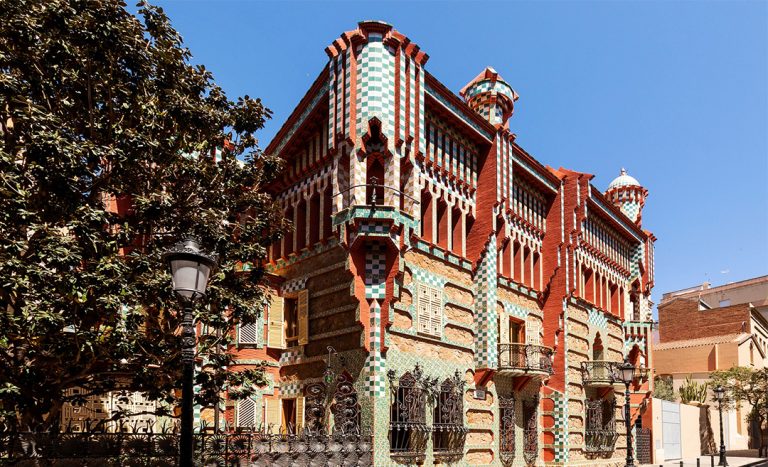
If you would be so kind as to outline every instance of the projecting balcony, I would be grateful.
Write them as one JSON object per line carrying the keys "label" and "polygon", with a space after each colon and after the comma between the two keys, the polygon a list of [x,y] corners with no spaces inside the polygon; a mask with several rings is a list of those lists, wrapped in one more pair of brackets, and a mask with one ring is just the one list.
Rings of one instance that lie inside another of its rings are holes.
{"label": "projecting balcony", "polygon": [[544,346],[518,343],[509,343],[507,344],[499,344],[498,359],[498,373],[503,375],[514,376],[548,376],[552,374],[552,349]]}
{"label": "projecting balcony", "polygon": [[621,381],[619,370],[620,362],[610,361],[603,361],[598,360],[594,361],[581,362],[581,369],[584,386],[601,387],[611,386],[616,382]]}

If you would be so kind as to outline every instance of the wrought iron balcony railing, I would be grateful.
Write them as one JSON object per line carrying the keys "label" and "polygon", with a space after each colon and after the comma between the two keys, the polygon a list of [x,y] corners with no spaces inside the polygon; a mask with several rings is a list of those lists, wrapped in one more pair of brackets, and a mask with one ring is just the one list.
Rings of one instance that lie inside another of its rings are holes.
{"label": "wrought iron balcony railing", "polygon": [[618,437],[618,434],[614,427],[608,427],[600,429],[589,429],[585,430],[585,451],[593,453],[605,453],[613,451]]}
{"label": "wrought iron balcony railing", "polygon": [[595,360],[597,361],[589,361],[581,363],[581,368],[583,383],[590,386],[608,386],[612,385],[616,382],[620,381],[619,362]]}
{"label": "wrought iron balcony railing", "polygon": [[552,349],[544,346],[530,344],[514,343],[499,344],[498,359],[498,370],[501,372],[507,372],[524,374],[529,373],[535,373],[552,374],[552,357],[553,353]]}

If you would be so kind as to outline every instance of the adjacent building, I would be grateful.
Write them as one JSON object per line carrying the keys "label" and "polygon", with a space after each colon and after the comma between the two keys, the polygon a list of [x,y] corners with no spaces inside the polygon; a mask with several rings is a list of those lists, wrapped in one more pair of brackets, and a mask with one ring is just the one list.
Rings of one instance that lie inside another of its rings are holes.
{"label": "adjacent building", "polygon": [[407,37],[383,22],[365,21],[327,46],[328,63],[266,150],[285,159],[284,174],[270,189],[296,228],[272,247],[269,264],[271,304],[257,325],[239,327],[235,347],[239,368],[266,362],[271,381],[255,398],[225,404],[225,419],[233,426],[287,432],[306,430],[372,433],[374,465],[453,463],[459,465],[618,465],[626,455],[623,385],[615,387],[617,363],[629,358],[640,370],[631,386],[632,422],[641,425],[649,410],[651,351],[651,290],[653,286],[653,235],[642,227],[642,210],[648,191],[623,170],[604,193],[591,184],[592,174],[545,166],[517,144],[508,124],[519,95],[493,68],[486,68],[456,95],[426,70],[428,55]]}
{"label": "adjacent building", "polygon": [[[699,383],[707,382],[711,372],[738,366],[762,369],[768,364],[768,276],[754,278],[711,288],[710,283],[664,294],[658,307],[659,331],[654,356],[657,376],[671,380],[676,394],[687,378]],[[758,430],[746,419],[751,407],[744,405],[726,413],[724,423],[725,438],[728,449],[746,449],[757,445]]]}

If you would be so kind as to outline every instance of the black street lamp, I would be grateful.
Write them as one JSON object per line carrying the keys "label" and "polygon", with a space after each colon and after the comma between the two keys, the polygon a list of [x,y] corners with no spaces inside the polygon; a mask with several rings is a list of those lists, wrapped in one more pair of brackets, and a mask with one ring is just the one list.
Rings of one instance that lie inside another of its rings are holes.
{"label": "black street lamp", "polygon": [[626,359],[619,367],[622,382],[625,384],[625,420],[627,444],[626,467],[634,467],[634,462],[630,420],[631,416],[630,409],[630,392],[629,388],[634,379],[635,373],[635,367]]}
{"label": "black street lamp", "polygon": [[191,236],[179,242],[163,254],[163,259],[169,266],[172,278],[173,288],[179,297],[183,307],[182,325],[182,346],[181,355],[183,367],[180,451],[179,467],[193,467],[193,399],[194,361],[196,342],[196,333],[192,308],[194,301],[205,294],[209,277],[212,272],[216,267],[216,256],[205,254],[200,248],[199,241]]}
{"label": "black street lamp", "polygon": [[722,409],[722,405],[725,392],[725,388],[719,385],[713,389],[716,400],[718,401],[719,416],[720,426],[720,439],[719,466],[728,466],[726,458],[726,453],[724,439],[723,418]]}

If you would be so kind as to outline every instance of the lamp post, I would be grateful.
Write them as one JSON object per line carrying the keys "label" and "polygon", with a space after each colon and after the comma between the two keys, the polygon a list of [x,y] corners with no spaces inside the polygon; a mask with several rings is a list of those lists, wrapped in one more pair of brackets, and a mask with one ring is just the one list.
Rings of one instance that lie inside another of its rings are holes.
{"label": "lamp post", "polygon": [[180,450],[179,467],[193,467],[193,398],[194,362],[196,338],[196,333],[192,308],[194,301],[205,294],[209,277],[216,266],[216,256],[205,254],[200,248],[199,242],[196,238],[190,237],[179,242],[163,254],[163,259],[169,266],[172,278],[173,288],[180,300],[183,307],[182,325],[182,346],[181,355],[183,367],[182,380],[182,394]]}
{"label": "lamp post", "polygon": [[713,389],[716,400],[718,401],[719,416],[720,428],[720,437],[719,466],[728,466],[726,455],[724,439],[723,419],[722,410],[722,405],[725,392],[725,388],[719,385]]}
{"label": "lamp post", "polygon": [[631,434],[631,425],[630,420],[631,416],[630,409],[630,392],[629,388],[634,378],[635,372],[635,367],[626,359],[619,367],[622,381],[625,385],[625,420],[627,444],[626,467],[634,467],[634,462],[632,441]]}

